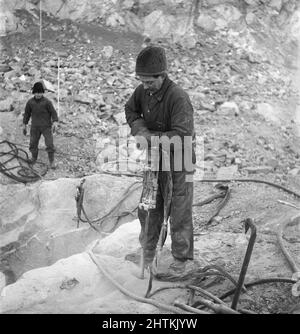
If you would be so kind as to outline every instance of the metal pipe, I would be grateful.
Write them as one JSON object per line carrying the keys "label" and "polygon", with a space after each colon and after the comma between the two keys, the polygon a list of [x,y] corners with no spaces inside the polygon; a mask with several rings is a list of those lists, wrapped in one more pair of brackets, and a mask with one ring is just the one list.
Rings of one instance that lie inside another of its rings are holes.
{"label": "metal pipe", "polygon": [[252,219],[249,218],[245,220],[245,232],[246,234],[249,228],[251,229],[251,234],[250,238],[246,252],[243,263],[238,282],[238,285],[235,291],[231,307],[232,309],[236,310],[240,294],[242,290],[246,274],[250,260],[252,253],[256,237],[256,227],[253,222]]}

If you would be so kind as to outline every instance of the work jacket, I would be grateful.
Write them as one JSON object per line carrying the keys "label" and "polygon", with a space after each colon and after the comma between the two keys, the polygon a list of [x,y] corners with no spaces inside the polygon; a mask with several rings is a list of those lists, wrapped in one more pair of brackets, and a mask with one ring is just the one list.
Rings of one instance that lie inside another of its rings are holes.
{"label": "work jacket", "polygon": [[25,110],[23,117],[23,124],[28,124],[28,123],[31,117],[31,125],[34,126],[51,126],[53,121],[58,121],[58,117],[55,109],[53,106],[52,102],[47,98],[43,96],[41,99],[35,99],[34,97],[29,100],[26,105]]}
{"label": "work jacket", "polygon": [[[127,122],[131,128],[131,134],[134,136],[144,136],[150,144],[152,136],[166,136],[171,139],[178,135],[184,143],[184,137],[189,138],[190,146],[195,138],[193,114],[193,108],[188,94],[176,84],[166,76],[159,91],[152,94],[147,90],[145,90],[142,84],[137,87],[125,106],[125,113]],[[193,164],[195,163],[195,154],[194,147],[191,148]],[[182,154],[184,154],[184,145],[182,145]],[[170,147],[172,152],[175,145]]]}

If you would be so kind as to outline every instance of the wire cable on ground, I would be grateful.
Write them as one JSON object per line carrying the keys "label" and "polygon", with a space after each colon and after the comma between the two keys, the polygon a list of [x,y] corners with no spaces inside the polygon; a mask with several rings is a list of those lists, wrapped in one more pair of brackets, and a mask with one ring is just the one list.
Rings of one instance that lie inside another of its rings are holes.
{"label": "wire cable on ground", "polygon": [[194,180],[197,182],[240,182],[246,182],[261,183],[269,185],[275,187],[284,191],[295,196],[295,197],[300,198],[300,194],[296,192],[278,184],[268,181],[256,179],[244,179],[238,178],[236,179],[208,179]]}
{"label": "wire cable on ground", "polygon": [[220,198],[224,198],[224,192],[222,192],[218,194],[215,194],[211,196],[208,198],[207,198],[200,202],[196,203],[195,203],[191,206],[203,206],[210,203],[216,199]]}
{"label": "wire cable on ground", "polygon": [[[224,269],[220,266],[219,265],[215,265],[211,264],[203,268],[203,272],[205,272],[209,270],[215,270],[218,272],[214,272],[208,273],[206,275],[210,274],[211,275],[219,275],[224,277],[231,281],[234,285],[235,286],[239,285],[238,284],[237,280],[236,280]],[[246,292],[246,290],[244,286],[243,285],[242,291]]]}
{"label": "wire cable on ground", "polygon": [[[194,182],[199,182],[203,183],[207,182],[209,183],[230,182],[238,182],[259,183],[266,184],[268,185],[284,191],[298,198],[300,198],[300,194],[281,185],[268,181],[256,179],[241,178],[221,179],[207,179],[203,178],[205,179],[195,179]],[[105,171],[102,173],[109,174],[119,176],[127,176],[144,177],[142,176],[144,175],[140,174],[117,172],[111,172]],[[215,199],[223,196],[221,194],[216,197],[215,196],[215,195],[208,199],[204,200],[204,201],[194,205],[195,206],[200,206],[208,203]],[[224,199],[225,203],[224,202],[224,206],[228,200],[228,197],[226,196],[227,198]],[[229,197],[229,192],[228,195]]]}
{"label": "wire cable on ground", "polygon": [[197,314],[211,314],[213,313],[206,312],[190,306],[179,302],[175,302],[174,305],[175,306],[176,306],[186,311]]}
{"label": "wire cable on ground", "polygon": [[[276,277],[278,278],[269,278],[261,279],[251,282],[245,284],[243,285],[247,288],[257,285],[263,284],[278,283],[286,283],[293,284],[297,283],[297,280],[295,280],[288,278],[280,278]],[[220,296],[219,299],[224,299],[234,294],[236,289],[233,289],[229,291]]]}
{"label": "wire cable on ground", "polygon": [[[199,296],[198,297],[198,302],[205,306],[206,307],[212,310],[217,314],[240,314],[239,312],[235,310],[224,304],[217,304],[210,301],[206,299]],[[196,307],[195,309],[197,309]]]}
{"label": "wire cable on ground", "polygon": [[219,203],[215,212],[211,218],[210,218],[206,224],[208,225],[212,223],[214,220],[219,214],[222,208],[225,206],[229,199],[231,191],[231,189],[227,186],[225,191],[223,200]]}
{"label": "wire cable on ground", "polygon": [[[86,218],[87,219],[82,219],[79,215],[78,219],[79,218],[81,222],[86,223],[92,224],[99,223],[101,224],[107,217],[112,217],[112,213],[117,209],[118,209],[128,196],[141,187],[142,185],[140,181],[135,181],[126,189],[121,198],[117,203],[108,213],[101,217],[96,219],[90,220],[92,219],[88,219],[86,213],[84,213]],[[83,200],[82,198],[81,208],[84,212]],[[134,188],[135,189],[131,189],[135,184],[139,184],[139,186]]]}
{"label": "wire cable on ground", "polygon": [[192,289],[198,292],[206,297],[208,297],[210,298],[217,303],[224,305],[226,305],[225,302],[220,299],[209,292],[199,287],[192,285],[187,285],[187,288]]}
{"label": "wire cable on ground", "polygon": [[151,299],[138,296],[131,292],[126,289],[115,280],[109,272],[105,269],[104,268],[100,261],[98,260],[93,252],[93,250],[89,250],[87,253],[90,257],[91,259],[96,265],[100,271],[104,276],[107,279],[125,295],[139,302],[149,304],[166,311],[177,314],[181,314],[184,312],[182,312],[177,308],[173,306],[164,304]]}
{"label": "wire cable on ground", "polygon": [[[149,298],[158,293],[159,292],[170,289],[195,289],[192,291],[197,291],[212,299],[220,305],[212,304],[207,301],[203,303],[203,301],[204,300],[195,302],[194,305],[193,310],[197,309],[197,310],[201,311],[200,310],[199,308],[195,308],[195,305],[201,304],[200,305],[206,304],[201,308],[208,307],[212,309],[217,313],[232,314],[244,313],[249,314],[255,314],[255,313],[249,310],[243,309],[238,309],[238,311],[233,310],[228,307],[225,302],[224,302],[220,299],[212,294],[201,288],[196,286],[191,285],[187,285],[177,284],[178,285],[166,286],[158,288],[151,293],[147,294]],[[222,306],[224,307],[219,307]]]}
{"label": "wire cable on ground", "polygon": [[[25,184],[29,182],[34,182],[39,180],[43,178],[43,177],[47,172],[47,167],[41,174],[36,170],[32,168],[28,162],[29,157],[26,151],[17,147],[17,145],[9,141],[5,140],[0,142],[0,145],[4,144],[10,148],[10,151],[0,152],[0,156],[1,160],[0,165],[0,172],[11,179],[15,181],[20,182]],[[11,167],[7,167],[9,163],[13,162],[14,159],[19,164]],[[23,165],[22,162],[26,164],[26,166]],[[11,172],[16,170],[16,173]],[[25,157],[21,156],[22,153]],[[40,163],[42,165],[46,164]]]}
{"label": "wire cable on ground", "polygon": [[283,223],[281,225],[277,233],[277,239],[282,252],[283,253],[293,272],[293,273],[300,272],[300,268],[299,267],[294,259],[288,251],[284,245],[282,237],[284,230],[288,225],[296,222],[297,223],[299,223],[300,219],[300,215],[298,215],[290,219],[289,219]]}
{"label": "wire cable on ground", "polygon": [[300,221],[300,216],[299,214],[289,219],[282,224],[278,230],[277,234],[277,238],[280,248],[293,272],[292,279],[296,279],[298,281],[293,285],[292,290],[292,292],[293,296],[298,297],[300,296],[300,269],[296,262],[292,256],[285,247],[283,241],[282,236],[285,228],[290,224],[298,224]]}

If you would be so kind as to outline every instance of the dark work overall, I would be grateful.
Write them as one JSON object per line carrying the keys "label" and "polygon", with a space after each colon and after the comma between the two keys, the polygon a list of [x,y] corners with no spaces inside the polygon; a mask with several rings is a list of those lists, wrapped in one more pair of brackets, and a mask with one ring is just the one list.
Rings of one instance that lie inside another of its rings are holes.
{"label": "dark work overall", "polygon": [[35,99],[34,97],[29,100],[26,105],[23,120],[23,124],[28,124],[30,118],[31,118],[30,141],[29,149],[32,155],[33,160],[36,160],[38,156],[38,149],[39,141],[42,134],[45,141],[46,149],[50,162],[54,160],[54,154],[55,150],[53,141],[52,126],[52,122],[58,121],[57,113],[52,104],[50,100],[43,96],[41,99]]}
{"label": "dark work overall", "polygon": [[41,135],[43,135],[45,142],[46,147],[46,151],[48,152],[49,161],[53,161],[54,157],[55,148],[54,147],[52,130],[51,126],[37,126],[31,125],[30,134],[30,142],[29,149],[31,153],[33,158],[36,160],[38,156],[38,146]]}

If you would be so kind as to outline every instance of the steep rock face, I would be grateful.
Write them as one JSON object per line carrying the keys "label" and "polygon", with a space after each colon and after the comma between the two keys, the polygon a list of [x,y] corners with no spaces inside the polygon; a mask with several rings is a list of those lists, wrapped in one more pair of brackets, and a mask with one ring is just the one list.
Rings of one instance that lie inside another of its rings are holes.
{"label": "steep rock face", "polygon": [[[189,2],[178,0],[151,1],[147,0],[115,0],[111,1],[105,0],[87,0],[83,1],[75,0],[55,0],[51,1],[45,0],[42,4],[42,10],[59,18],[88,22],[97,20],[111,27],[138,32],[153,39],[165,37],[171,37],[176,42],[191,36],[195,39],[194,45],[197,41],[195,27],[208,31],[215,31],[233,28],[241,29],[245,26],[255,27],[258,23],[273,24],[280,26],[287,24],[292,14],[296,11],[299,0],[270,0],[266,1],[250,0],[239,1],[235,0],[224,0],[202,1],[196,0]],[[18,8],[30,11],[37,17],[39,8],[39,2],[35,0],[27,1],[17,0],[13,1],[1,0],[0,5],[1,10],[0,21],[0,34],[4,35],[9,32],[18,30],[21,26],[13,14]]]}

